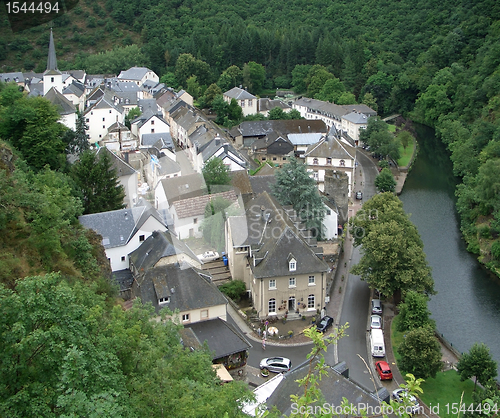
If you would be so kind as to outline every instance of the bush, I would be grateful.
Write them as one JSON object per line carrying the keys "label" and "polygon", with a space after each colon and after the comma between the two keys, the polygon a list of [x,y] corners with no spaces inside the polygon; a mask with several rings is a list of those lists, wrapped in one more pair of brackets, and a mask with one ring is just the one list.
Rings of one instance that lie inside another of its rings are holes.
{"label": "bush", "polygon": [[241,280],[234,280],[230,282],[219,286],[219,290],[227,296],[235,301],[239,301],[246,293],[246,287],[245,283]]}
{"label": "bush", "polygon": [[492,244],[491,251],[491,252],[493,256],[496,260],[500,260],[500,241],[496,241]]}

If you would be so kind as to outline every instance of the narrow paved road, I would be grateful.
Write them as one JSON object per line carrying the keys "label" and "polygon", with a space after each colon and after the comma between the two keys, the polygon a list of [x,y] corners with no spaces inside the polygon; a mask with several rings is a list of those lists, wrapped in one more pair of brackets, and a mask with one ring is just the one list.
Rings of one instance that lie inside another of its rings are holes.
{"label": "narrow paved road", "polygon": [[[369,302],[370,290],[366,282],[360,280],[359,276],[349,274],[345,296],[340,320],[340,324],[349,323],[348,337],[340,340],[338,346],[338,355],[339,361],[346,361],[352,379],[364,386],[369,390],[375,390],[369,370],[359,356],[361,356],[368,365],[370,360],[367,344],[368,330],[369,330],[368,319],[370,312]],[[370,158],[358,149],[356,157],[359,164],[355,178],[357,189],[363,191],[363,201],[370,199],[376,192],[374,181],[379,172]],[[360,248],[354,248],[349,258],[348,267],[358,263],[360,258]],[[354,213],[350,213],[351,217],[360,207],[359,202],[354,205]]]}

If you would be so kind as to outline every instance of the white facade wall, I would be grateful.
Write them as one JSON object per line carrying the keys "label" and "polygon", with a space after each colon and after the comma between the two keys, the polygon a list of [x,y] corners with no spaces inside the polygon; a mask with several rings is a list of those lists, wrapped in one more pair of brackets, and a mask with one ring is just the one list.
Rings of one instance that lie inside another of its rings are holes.
{"label": "white facade wall", "polygon": [[187,239],[191,237],[198,238],[202,238],[203,234],[200,228],[202,222],[205,216],[202,214],[179,219],[174,205],[173,204],[170,210],[173,219],[175,231],[178,235],[178,239]]}
{"label": "white facade wall", "polygon": [[61,116],[60,122],[70,129],[72,129],[74,132],[76,129],[76,125],[77,117],[76,113],[72,113],[70,114]]}
{"label": "white facade wall", "polygon": [[[172,319],[176,322],[183,325],[193,323],[201,322],[206,320],[220,318],[227,322],[227,311],[225,303],[224,305],[218,305],[199,309],[195,309],[187,311],[179,312],[179,314],[171,317],[166,317]],[[182,321],[183,315],[189,314],[189,320],[185,321]],[[202,311],[206,311],[203,313],[208,315],[208,317],[202,317]],[[159,306],[168,307],[168,302]]]}
{"label": "white facade wall", "polygon": [[[329,207],[325,206],[326,213],[323,222],[324,229],[323,230],[323,239],[329,240],[338,238],[338,216],[336,212]],[[330,212],[330,214],[327,213]]]}
{"label": "white facade wall", "polygon": [[124,123],[124,115],[119,112],[113,108],[104,108],[102,109],[96,109],[88,111],[85,115],[86,123],[88,124],[89,128],[87,132],[90,137],[89,142],[93,142],[92,143],[100,141],[107,133],[108,129],[113,123],[117,122]]}
{"label": "white facade wall", "polygon": [[142,135],[152,133],[170,133],[170,126],[165,122],[156,117],[152,117],[142,126],[138,130],[138,134],[142,139]]}

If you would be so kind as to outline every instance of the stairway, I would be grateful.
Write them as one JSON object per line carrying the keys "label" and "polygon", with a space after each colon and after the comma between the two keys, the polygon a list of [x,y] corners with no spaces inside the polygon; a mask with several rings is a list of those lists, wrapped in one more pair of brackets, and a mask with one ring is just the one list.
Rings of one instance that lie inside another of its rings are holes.
{"label": "stairway", "polygon": [[214,261],[205,263],[201,266],[202,270],[208,271],[212,276],[212,282],[218,286],[226,283],[231,281],[232,279],[228,266],[225,266],[223,261],[219,259]]}

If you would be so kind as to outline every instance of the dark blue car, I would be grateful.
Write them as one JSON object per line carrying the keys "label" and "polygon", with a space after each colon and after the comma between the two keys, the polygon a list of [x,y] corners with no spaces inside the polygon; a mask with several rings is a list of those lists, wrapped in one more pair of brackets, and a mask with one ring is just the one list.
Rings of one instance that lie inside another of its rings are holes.
{"label": "dark blue car", "polygon": [[328,316],[324,316],[317,325],[317,330],[323,333],[326,332],[329,327],[332,326],[334,321],[332,317]]}

